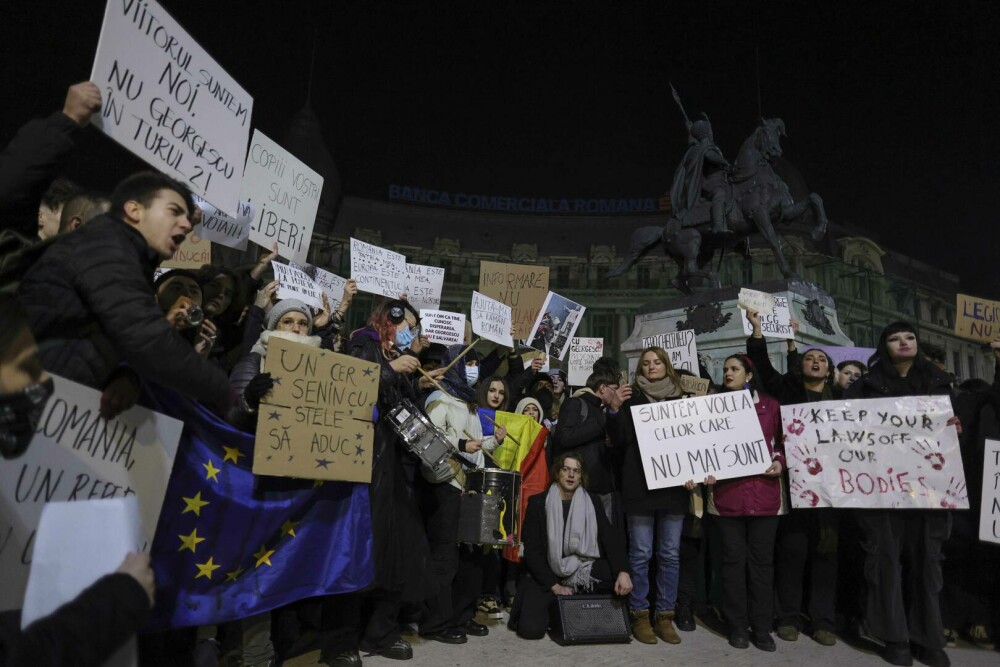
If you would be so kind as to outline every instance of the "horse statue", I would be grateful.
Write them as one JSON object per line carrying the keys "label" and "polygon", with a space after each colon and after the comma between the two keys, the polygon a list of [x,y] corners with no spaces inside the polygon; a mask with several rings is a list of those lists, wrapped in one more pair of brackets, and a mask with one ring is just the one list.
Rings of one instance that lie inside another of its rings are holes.
{"label": "horse statue", "polygon": [[760,232],[770,245],[782,274],[787,278],[797,278],[784,255],[780,239],[774,228],[776,222],[790,223],[812,209],[818,222],[810,234],[816,242],[825,235],[828,222],[822,200],[818,194],[811,193],[799,202],[793,202],[787,184],[774,172],[772,161],[781,155],[780,136],[786,136],[784,122],[780,119],[761,119],[761,124],[743,143],[733,166],[726,165],[724,225],[712,224],[712,202],[702,198],[689,209],[671,213],[664,227],[652,226],[638,228],[631,236],[628,253],[620,265],[607,274],[609,278],[623,274],[639,259],[660,243],[679,266],[679,272],[672,282],[681,292],[693,293],[692,279],[702,278],[713,288],[722,286],[710,263],[717,251],[742,245],[753,232]]}

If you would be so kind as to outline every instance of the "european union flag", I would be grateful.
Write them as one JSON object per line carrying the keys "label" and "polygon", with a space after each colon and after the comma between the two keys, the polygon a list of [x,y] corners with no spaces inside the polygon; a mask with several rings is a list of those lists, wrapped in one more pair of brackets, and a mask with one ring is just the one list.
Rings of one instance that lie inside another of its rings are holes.
{"label": "european union flag", "polygon": [[163,388],[145,386],[144,404],[185,424],[151,552],[156,579],[156,601],[148,628],[152,630],[220,623],[267,611],[307,597],[354,592],[369,586],[373,580],[371,520],[367,485],[254,476],[251,471],[254,436],[235,429],[195,402]]}

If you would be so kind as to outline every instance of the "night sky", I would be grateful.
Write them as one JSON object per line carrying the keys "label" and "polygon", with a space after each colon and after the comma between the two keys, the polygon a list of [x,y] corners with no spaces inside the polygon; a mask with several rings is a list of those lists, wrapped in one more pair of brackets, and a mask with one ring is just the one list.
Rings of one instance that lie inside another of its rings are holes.
{"label": "night sky", "polygon": [[[338,165],[345,194],[385,200],[390,183],[483,194],[592,198],[657,197],[666,191],[686,143],[686,132],[668,85],[674,82],[690,115],[708,112],[722,151],[730,160],[758,122],[757,56],[762,114],[784,118],[789,136],[783,140],[784,156],[824,199],[830,220],[870,229],[880,244],[960,275],[966,292],[1000,299],[1000,274],[996,269],[1000,138],[995,117],[1000,107],[1000,2],[655,2],[651,3],[457,2],[196,2],[172,0],[162,3],[255,98],[253,124],[272,136],[283,137],[290,119],[305,103],[312,45],[317,43],[311,105],[322,121],[326,142]],[[60,108],[67,85],[89,77],[104,7],[100,0],[89,0],[56,12],[50,3],[19,3],[6,9],[0,33],[0,72],[6,107],[0,118],[0,141],[5,142],[27,118]],[[89,185],[106,189],[138,163],[100,137],[91,137],[73,174]]]}

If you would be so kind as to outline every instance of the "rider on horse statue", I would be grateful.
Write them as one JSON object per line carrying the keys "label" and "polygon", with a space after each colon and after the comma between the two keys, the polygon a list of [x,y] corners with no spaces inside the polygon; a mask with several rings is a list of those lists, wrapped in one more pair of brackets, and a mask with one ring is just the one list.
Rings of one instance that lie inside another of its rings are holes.
{"label": "rider on horse statue", "polygon": [[727,176],[731,166],[715,143],[710,122],[706,119],[688,123],[689,147],[675,173],[670,193],[674,216],[686,227],[697,223],[691,217],[696,205],[703,197],[710,202],[712,234],[730,234],[726,221],[727,200],[730,196]]}

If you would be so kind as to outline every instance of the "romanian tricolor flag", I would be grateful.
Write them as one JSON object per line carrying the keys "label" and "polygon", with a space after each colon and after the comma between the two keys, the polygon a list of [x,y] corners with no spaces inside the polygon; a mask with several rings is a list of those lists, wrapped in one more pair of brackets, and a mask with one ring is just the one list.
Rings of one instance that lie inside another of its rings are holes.
{"label": "romanian tricolor flag", "polygon": [[[528,499],[535,494],[545,491],[551,482],[546,460],[545,447],[548,430],[530,416],[479,408],[479,415],[484,435],[492,435],[494,431],[493,421],[507,430],[508,436],[503,443],[492,452],[492,457],[503,469],[520,471],[522,478],[518,519],[519,532],[523,524]],[[520,561],[519,547],[505,547],[503,556],[509,560],[516,562]]]}

